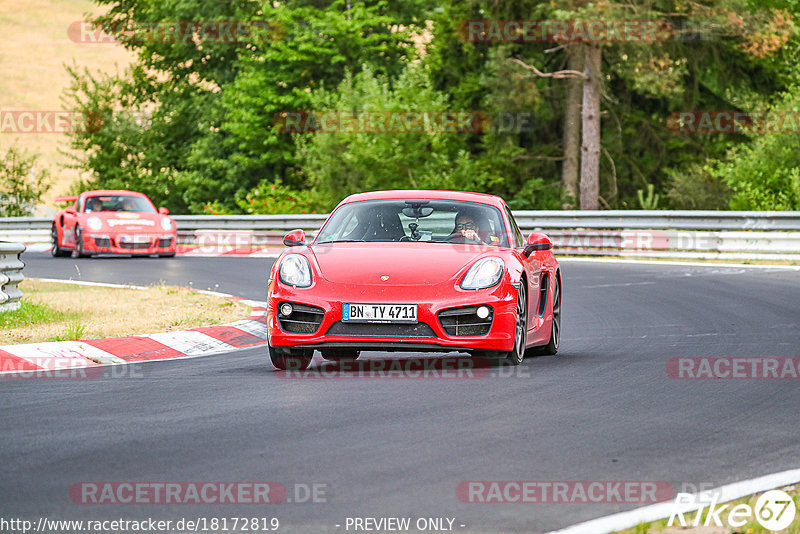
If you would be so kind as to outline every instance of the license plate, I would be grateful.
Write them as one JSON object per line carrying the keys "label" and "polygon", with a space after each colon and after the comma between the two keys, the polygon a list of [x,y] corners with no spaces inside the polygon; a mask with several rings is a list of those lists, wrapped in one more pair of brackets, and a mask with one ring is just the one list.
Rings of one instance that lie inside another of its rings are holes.
{"label": "license plate", "polygon": [[417,313],[418,309],[417,304],[373,304],[343,303],[343,322],[363,322],[386,323],[418,323],[418,317]]}

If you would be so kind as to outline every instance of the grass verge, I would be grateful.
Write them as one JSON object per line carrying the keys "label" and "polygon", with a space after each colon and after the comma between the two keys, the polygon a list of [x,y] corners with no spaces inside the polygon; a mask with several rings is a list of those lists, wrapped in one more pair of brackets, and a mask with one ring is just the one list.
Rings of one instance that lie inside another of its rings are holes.
{"label": "grass verge", "polygon": [[17,312],[0,312],[0,345],[53,341],[91,339],[183,330],[203,326],[233,322],[247,316],[251,308],[234,301],[203,294],[187,289],[156,284],[145,289],[121,289],[39,281],[30,279],[22,282],[20,286],[24,294],[21,307]]}

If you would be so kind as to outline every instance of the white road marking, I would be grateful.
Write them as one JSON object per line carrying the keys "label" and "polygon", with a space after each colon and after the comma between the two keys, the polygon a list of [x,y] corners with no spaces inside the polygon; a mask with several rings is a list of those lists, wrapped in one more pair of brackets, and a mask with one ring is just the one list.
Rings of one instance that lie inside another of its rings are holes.
{"label": "white road marking", "polygon": [[624,283],[608,284],[604,284],[585,286],[581,286],[582,289],[596,288],[617,287],[621,287],[643,285],[654,285],[656,282],[646,281],[644,282],[632,282]]}
{"label": "white road marking", "polygon": [[557,257],[559,262],[575,262],[598,263],[615,263],[647,265],[689,266],[694,267],[713,267],[717,268],[722,267],[740,269],[775,269],[791,271],[800,271],[800,266],[782,265],[741,264],[735,263],[693,262],[685,261],[649,260],[620,259],[612,258],[589,258],[567,257]]}
{"label": "white road marking", "polygon": [[[638,508],[634,510],[619,513],[577,524],[558,530],[549,532],[548,534],[606,534],[634,527],[640,523],[656,521],[667,518],[672,514],[674,503],[672,501]],[[733,501],[754,494],[800,482],[800,469],[794,469],[725,485],[708,492],[719,496],[718,502],[723,503]],[[684,513],[691,512],[705,505],[701,503],[689,505],[681,508]]]}

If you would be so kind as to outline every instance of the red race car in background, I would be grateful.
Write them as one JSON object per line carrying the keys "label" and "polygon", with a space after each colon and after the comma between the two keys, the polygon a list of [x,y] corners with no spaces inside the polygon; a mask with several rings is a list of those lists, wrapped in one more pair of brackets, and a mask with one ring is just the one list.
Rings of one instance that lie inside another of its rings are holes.
{"label": "red race car in background", "polygon": [[177,230],[175,221],[169,217],[166,207],[157,209],[147,196],[136,192],[121,190],[98,190],[85,192],[78,196],[57,197],[55,202],[73,202],[74,204],[58,213],[54,218],[51,231],[51,252],[54,257],[62,256],[83,257],[99,254],[152,255],[167,257],[175,256],[177,243]]}
{"label": "red race car in background", "polygon": [[316,349],[327,360],[354,360],[363,351],[458,351],[519,365],[527,353],[555,354],[559,349],[561,318],[561,273],[548,236],[534,232],[525,240],[504,200],[487,194],[446,191],[412,190],[355,194],[342,201],[330,215],[312,243],[307,244],[303,230],[292,230],[283,240],[288,247],[275,262],[269,276],[267,322],[270,358],[277,369],[306,369]]}

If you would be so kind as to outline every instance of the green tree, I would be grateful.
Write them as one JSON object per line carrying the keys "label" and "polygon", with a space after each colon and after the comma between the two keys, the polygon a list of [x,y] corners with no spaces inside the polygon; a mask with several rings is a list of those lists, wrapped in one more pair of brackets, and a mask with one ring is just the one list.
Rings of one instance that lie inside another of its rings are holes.
{"label": "green tree", "polygon": [[369,62],[385,72],[397,72],[405,56],[415,52],[398,23],[410,28],[422,15],[421,2],[407,0],[390,5],[384,1],[361,2],[344,0],[327,3],[294,0],[285,2],[204,2],[200,0],[157,2],[146,0],[99,0],[111,9],[96,21],[110,32],[119,32],[153,21],[237,21],[247,24],[268,24],[268,31],[259,38],[222,42],[197,38],[175,40],[123,37],[123,44],[138,54],[137,66],[123,75],[103,79],[73,69],[74,83],[67,100],[103,127],[99,129],[84,129],[73,135],[73,145],[85,154],[76,164],[91,172],[93,185],[105,187],[120,184],[143,191],[175,212],[198,211],[214,199],[224,209],[238,210],[237,200],[263,180],[283,179],[290,187],[304,187],[296,178],[295,148],[290,136],[278,135],[273,128],[273,115],[282,110],[307,109],[310,91],[326,85],[332,87],[340,82],[347,66],[354,70]]}
{"label": "green tree", "polygon": [[782,95],[781,99],[768,110],[764,119],[757,117],[748,136],[751,142],[741,144],[731,149],[726,156],[710,163],[702,169],[713,178],[727,185],[732,191],[730,208],[736,210],[800,210],[800,113],[800,87],[796,86]]}
{"label": "green tree", "polygon": [[[366,126],[357,133],[336,133],[322,132],[296,135],[300,164],[315,193],[322,201],[321,209],[330,209],[346,195],[360,191],[398,188],[483,190],[493,179],[482,168],[480,162],[469,153],[468,134],[458,132],[458,128],[448,128],[437,120],[437,112],[451,110],[446,94],[433,89],[427,68],[422,63],[410,63],[391,84],[388,75],[376,73],[367,65],[356,75],[348,74],[337,89],[317,91],[311,97],[315,109],[362,112],[362,116],[386,117],[387,133],[377,132]],[[415,123],[407,129],[397,121],[395,130],[388,127],[392,120],[404,118],[410,112],[415,114]],[[426,112],[431,119],[428,127],[424,125],[421,112]]]}

